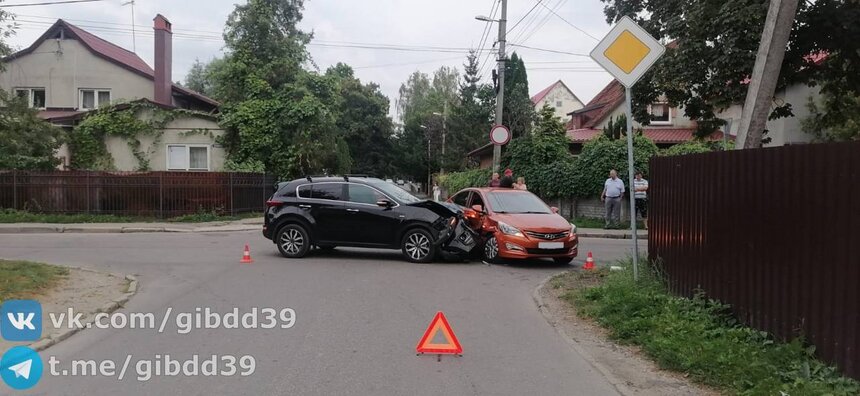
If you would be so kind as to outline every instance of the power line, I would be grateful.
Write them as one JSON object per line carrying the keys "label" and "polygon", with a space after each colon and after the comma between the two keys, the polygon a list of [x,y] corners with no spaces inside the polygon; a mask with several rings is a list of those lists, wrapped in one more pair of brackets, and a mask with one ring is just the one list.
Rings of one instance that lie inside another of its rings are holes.
{"label": "power line", "polygon": [[601,40],[593,36],[584,30],[575,25],[564,18],[553,10],[551,9],[547,6],[543,4],[542,0],[537,0],[540,5],[541,5],[548,10],[554,15],[575,29],[579,31],[589,37],[597,41]]}
{"label": "power line", "polygon": [[[545,12],[545,10],[541,8],[536,12],[532,14],[523,27],[511,40],[515,42],[519,40],[524,34],[526,32],[530,29],[537,19],[541,18],[541,14]],[[535,6],[539,5],[536,1]]]}
{"label": "power line", "polygon": [[568,55],[586,57],[591,57],[587,54],[575,53],[557,50],[539,48],[518,44],[509,43],[510,46],[524,48],[539,51],[552,53]]}
{"label": "power line", "polygon": [[0,8],[23,7],[34,6],[59,5],[63,4],[82,3],[94,2],[101,1],[105,0],[66,0],[64,1],[57,1],[34,3],[28,3],[14,4],[0,5]]}
{"label": "power line", "polygon": [[[486,21],[485,26],[483,30],[481,39],[479,40],[477,48],[483,48],[485,45],[490,33],[491,29],[492,21]],[[495,15],[496,11],[498,5],[500,0],[492,0],[491,7],[489,14],[491,19]]]}
{"label": "power line", "polygon": [[[484,72],[485,68],[493,54],[493,50],[488,51],[479,69],[478,75],[483,77]],[[494,7],[494,10],[492,11],[489,19],[493,20],[496,16],[499,11],[499,7]],[[498,6],[502,0],[500,0],[495,4]],[[490,45],[490,49],[494,48],[495,44],[491,46]],[[488,33],[492,30],[490,29]],[[490,23],[492,22],[488,22],[488,24]],[[495,39],[493,42],[495,43]],[[488,38],[489,40],[489,35]]]}
{"label": "power line", "polygon": [[[522,38],[521,42],[524,44],[530,40],[534,35],[536,33],[542,29],[547,23],[552,16],[552,14],[547,12],[544,16],[542,20],[538,23],[532,31],[524,36]],[[559,0],[553,8],[555,10],[559,9],[569,0]],[[518,39],[513,41],[519,41]]]}
{"label": "power line", "polygon": [[531,9],[516,22],[513,27],[512,27],[508,30],[506,34],[511,34],[512,31],[527,17],[535,10],[540,3],[540,0],[538,0]]}
{"label": "power line", "polygon": [[374,65],[360,66],[353,67],[351,68],[357,70],[360,69],[365,69],[378,68],[391,67],[404,66],[417,65],[431,63],[448,61],[460,59],[463,57],[459,56],[458,57],[450,58],[435,59],[429,60],[412,62],[396,63]]}

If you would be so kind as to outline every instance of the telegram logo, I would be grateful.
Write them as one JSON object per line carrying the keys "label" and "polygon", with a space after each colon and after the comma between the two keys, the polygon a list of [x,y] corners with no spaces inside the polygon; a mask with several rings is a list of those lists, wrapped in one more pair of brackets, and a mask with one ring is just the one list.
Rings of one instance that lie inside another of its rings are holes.
{"label": "telegram logo", "polygon": [[14,342],[23,341],[36,341],[41,338],[42,328],[42,308],[39,302],[32,300],[7,300],[2,303],[2,308],[0,308],[0,333],[5,340]]}
{"label": "telegram logo", "polygon": [[23,390],[31,388],[38,383],[43,373],[43,364],[41,359],[36,351],[26,346],[16,346],[8,350],[2,357],[0,361],[0,376],[7,385],[12,388],[18,390]]}

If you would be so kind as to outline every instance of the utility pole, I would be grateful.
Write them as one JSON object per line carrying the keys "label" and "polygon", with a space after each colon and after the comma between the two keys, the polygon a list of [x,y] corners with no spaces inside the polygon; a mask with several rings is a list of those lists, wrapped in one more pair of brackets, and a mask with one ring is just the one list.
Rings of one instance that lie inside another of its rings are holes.
{"label": "utility pole", "polygon": [[[499,28],[498,41],[499,45],[497,73],[498,73],[498,90],[496,98],[496,108],[495,125],[503,125],[504,93],[506,55],[505,53],[507,12],[507,0],[501,0],[501,16],[499,21]],[[500,167],[501,145],[495,144],[493,151],[493,172],[498,172]]]}
{"label": "utility pole", "polygon": [[433,114],[442,117],[442,142],[441,153],[440,170],[440,174],[444,174],[444,163],[446,159],[446,143],[447,127],[448,107],[448,103],[447,98],[443,103],[443,110],[442,114],[434,112]]}
{"label": "utility pole", "polygon": [[747,94],[741,117],[736,144],[736,148],[760,148],[763,134],[769,114],[788,41],[795,17],[798,4],[798,0],[770,0],[769,8]]}

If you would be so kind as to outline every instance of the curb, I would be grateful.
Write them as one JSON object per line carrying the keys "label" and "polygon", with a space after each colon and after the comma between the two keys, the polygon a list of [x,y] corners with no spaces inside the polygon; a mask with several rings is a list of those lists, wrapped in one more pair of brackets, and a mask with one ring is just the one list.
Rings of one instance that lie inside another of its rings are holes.
{"label": "curb", "polygon": [[562,327],[557,325],[557,321],[549,312],[540,294],[540,292],[550,280],[561,274],[556,274],[550,276],[542,281],[533,291],[532,296],[534,302],[544,318],[550,326],[554,328],[559,335],[581,356],[594,368],[604,376],[610,384],[621,394],[625,396],[633,396],[637,394],[625,384],[627,383],[616,376],[604,365],[596,361],[593,356],[583,348],[572,338],[566,333]]}
{"label": "curb", "polygon": [[92,227],[92,228],[76,226],[72,227],[45,227],[41,226],[29,227],[0,227],[0,234],[33,234],[56,233],[106,234],[109,233],[199,233],[232,232],[257,231],[263,228],[259,225],[244,225],[237,225],[213,226],[190,228],[156,227]]}
{"label": "curb", "polygon": [[[136,277],[131,275],[124,276],[111,273],[107,274],[119,278],[123,278],[129,281],[127,292],[117,299],[107,302],[100,309],[86,315],[88,319],[95,314],[100,313],[111,313],[122,307],[136,294],[138,287],[138,281]],[[90,322],[86,323],[83,328],[66,329],[58,334],[40,340],[34,343],[28,346],[38,352],[42,351],[60,342],[85,329]],[[78,267],[67,267],[69,268],[89,272],[97,273],[99,271]]]}
{"label": "curb", "polygon": [[[626,239],[631,240],[633,239],[631,234],[612,234],[590,233],[577,233],[577,237],[588,238],[616,239]],[[647,240],[649,235],[638,234],[637,236],[639,240]]]}

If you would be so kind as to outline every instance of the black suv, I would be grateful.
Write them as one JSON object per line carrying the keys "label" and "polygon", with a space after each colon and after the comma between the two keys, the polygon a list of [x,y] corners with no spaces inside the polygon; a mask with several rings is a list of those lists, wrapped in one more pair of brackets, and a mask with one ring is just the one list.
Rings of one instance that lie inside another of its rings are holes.
{"label": "black suv", "polygon": [[313,246],[323,249],[332,249],[337,246],[400,249],[407,260],[414,262],[431,262],[440,249],[460,254],[468,254],[476,244],[475,235],[463,220],[462,213],[456,206],[419,199],[393,184],[374,178],[349,176],[345,177],[309,177],[279,184],[275,193],[267,202],[263,231],[263,235],[274,242],[283,256],[290,258],[299,258],[305,256]]}

